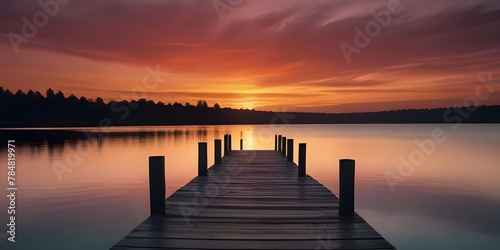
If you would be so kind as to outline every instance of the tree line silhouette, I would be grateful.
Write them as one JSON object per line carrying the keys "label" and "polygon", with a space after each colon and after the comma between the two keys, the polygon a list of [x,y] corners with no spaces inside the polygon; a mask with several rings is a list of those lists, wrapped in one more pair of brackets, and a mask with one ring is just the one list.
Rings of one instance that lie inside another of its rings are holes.
{"label": "tree line silhouette", "polygon": [[216,102],[211,108],[205,100],[198,101],[196,105],[184,104],[177,102],[167,104],[144,99],[134,100],[111,101],[106,104],[100,96],[94,100],[83,97],[79,98],[72,94],[67,97],[61,90],[56,92],[49,88],[44,95],[37,91],[30,90],[26,93],[20,90],[15,93],[0,87],[0,127],[77,126],[128,125],[184,125],[195,124],[200,125],[215,124],[267,124],[271,123],[312,124],[363,123],[500,123],[500,105],[490,106],[452,108],[418,109],[396,110],[376,112],[329,114],[323,113],[301,113],[295,112],[279,113],[242,109],[222,108]]}

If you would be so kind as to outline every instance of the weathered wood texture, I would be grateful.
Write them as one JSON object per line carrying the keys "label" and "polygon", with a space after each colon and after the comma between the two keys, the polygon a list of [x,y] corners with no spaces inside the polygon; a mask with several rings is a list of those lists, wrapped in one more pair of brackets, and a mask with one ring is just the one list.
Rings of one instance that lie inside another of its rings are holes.
{"label": "weathered wood texture", "polygon": [[298,166],[290,162],[277,151],[269,151],[233,151],[222,159],[222,163],[208,168],[208,177],[197,177],[170,196],[166,201],[165,216],[152,216],[147,219],[116,244],[112,249],[396,249],[388,242],[358,215],[343,217],[339,216],[338,199],[324,186],[308,175],[301,177],[297,174]]}

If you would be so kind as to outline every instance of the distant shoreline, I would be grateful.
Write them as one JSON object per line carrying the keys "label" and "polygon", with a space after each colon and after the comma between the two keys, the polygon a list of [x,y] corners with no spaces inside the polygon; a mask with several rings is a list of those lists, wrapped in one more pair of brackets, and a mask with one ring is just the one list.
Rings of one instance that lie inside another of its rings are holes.
{"label": "distant shoreline", "polygon": [[[49,130],[56,130],[60,129],[63,130],[67,129],[90,128],[100,128],[100,126],[89,126],[81,125],[75,126],[66,126],[62,125],[52,126],[38,126],[16,127],[8,127],[0,125],[0,130],[4,131],[27,130],[40,130],[44,129]],[[294,123],[292,124],[284,124],[287,125],[434,125],[447,125],[445,124],[454,125],[447,123],[324,123],[320,124],[316,123]],[[247,124],[176,124],[154,125],[114,125],[108,127],[162,127],[185,126],[233,126],[238,125],[242,126],[249,125],[247,126],[260,125],[270,125],[268,124],[251,124],[245,123]],[[500,125],[500,122],[489,122],[485,123],[464,123],[462,124],[475,125]]]}
{"label": "distant shoreline", "polygon": [[68,98],[60,91],[56,93],[52,89],[47,90],[46,96],[31,90],[25,93],[19,90],[15,94],[0,87],[0,111],[1,117],[0,128],[53,127],[95,127],[118,126],[218,125],[269,124],[442,124],[471,123],[500,123],[500,105],[486,106],[477,106],[425,109],[411,109],[369,112],[347,113],[326,113],[270,111],[256,111],[258,110],[224,108],[216,103],[210,107],[206,101],[200,99],[196,105],[189,104],[155,102],[151,100],[142,99],[129,101],[125,100],[105,102],[99,97],[94,100],[83,97],[78,98],[71,94]]}
{"label": "distant shoreline", "polygon": [[[454,124],[458,123],[471,124],[500,124],[500,105],[490,106],[451,108],[423,109],[382,111],[376,112],[330,114],[326,113],[275,112],[250,110],[239,110],[227,108],[219,109],[190,107],[189,110],[168,110],[158,111],[158,113],[138,110],[131,111],[125,120],[120,119],[119,115],[112,112],[88,112],[78,120],[75,116],[66,117],[57,110],[52,111],[48,114],[36,117],[29,115],[20,116],[16,119],[5,119],[0,122],[0,128],[31,128],[84,127],[131,126],[181,126],[196,125],[200,126],[207,125],[255,125],[278,124],[394,124]],[[105,105],[102,110],[107,110]]]}
{"label": "distant shoreline", "polygon": [[[275,114],[294,116],[294,119],[289,119],[286,121],[272,118],[280,115],[272,116],[273,112],[249,110],[229,110],[232,112],[252,112],[268,117],[267,122],[262,121],[263,117],[259,117],[258,121],[251,121],[244,119],[246,121],[212,122],[166,122],[168,123],[154,122],[120,121],[115,119],[103,118],[111,122],[100,125],[100,121],[61,121],[57,122],[43,121],[0,121],[0,129],[13,129],[46,128],[50,129],[55,128],[69,128],[88,127],[86,128],[140,126],[148,127],[161,126],[209,126],[232,125],[265,125],[274,124],[305,125],[350,124],[354,125],[359,124],[387,125],[396,124],[453,124],[457,123],[470,124],[500,124],[500,106],[484,106],[477,109],[483,109],[480,116],[472,114],[466,118],[455,115],[449,117],[447,122],[445,117],[439,122],[437,118],[435,110],[407,110],[355,113],[330,114],[326,113],[298,113],[294,112],[280,113]],[[394,116],[385,116],[382,114],[394,114]],[[412,113],[421,113],[417,117]],[[489,112],[493,109],[497,112]],[[396,115],[397,112],[404,115]]]}

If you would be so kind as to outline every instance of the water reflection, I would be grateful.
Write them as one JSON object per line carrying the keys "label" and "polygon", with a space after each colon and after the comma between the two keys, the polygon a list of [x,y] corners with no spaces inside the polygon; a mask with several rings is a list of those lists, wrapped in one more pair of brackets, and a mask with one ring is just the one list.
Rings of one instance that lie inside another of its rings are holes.
{"label": "water reflection", "polygon": [[[16,140],[18,144],[28,145],[33,152],[44,147],[48,148],[51,155],[55,152],[60,151],[66,147],[73,147],[85,140],[96,141],[100,147],[103,141],[119,141],[146,144],[154,140],[158,140],[161,144],[166,141],[172,142],[201,141],[206,141],[208,137],[209,131],[213,132],[211,138],[218,138],[220,134],[218,128],[197,127],[199,128],[187,128],[183,129],[167,128],[151,130],[147,128],[138,128],[134,131],[129,128],[117,129],[114,131],[99,131],[93,128],[83,129],[49,130],[45,129],[18,129],[0,130],[0,141],[6,141],[12,139]],[[6,149],[7,145],[2,142],[0,149]]]}
{"label": "water reflection", "polygon": [[[357,200],[360,207],[378,211],[387,215],[385,216],[394,216],[398,214],[409,214],[416,217],[433,219],[447,224],[453,228],[465,228],[468,230],[483,234],[488,234],[499,237],[500,227],[500,199],[480,192],[474,192],[465,188],[458,188],[440,185],[428,179],[423,179],[419,181],[413,181],[403,186],[395,193],[386,192],[387,187],[385,183],[372,182],[362,188],[367,191],[361,193]],[[387,202],[378,202],[382,200]]]}
{"label": "water reflection", "polygon": [[[243,139],[245,149],[274,149],[274,131],[268,125],[232,126],[115,127],[110,129],[89,128],[21,130],[0,130],[0,140],[15,139],[20,191],[19,224],[26,241],[21,242],[13,249],[23,249],[43,246],[47,249],[107,249],[147,216],[149,209],[148,200],[147,158],[152,155],[166,155],[167,196],[196,176],[197,141],[208,141],[208,151],[213,153],[213,139],[220,139],[225,133],[232,133],[234,150],[239,148],[239,139]],[[399,155],[407,155],[415,149],[414,139],[425,139],[437,125],[294,125],[277,132],[295,139],[295,143],[307,142],[307,172],[338,195],[338,158],[356,158],[356,210],[381,233],[400,249],[466,249],[478,246],[483,249],[499,244],[500,220],[500,185],[498,181],[500,156],[496,152],[500,146],[500,125],[463,125],[460,131],[450,132],[448,142],[441,144],[431,156],[391,192],[384,177],[385,171],[397,171]],[[70,167],[59,179],[53,166]],[[457,247],[455,237],[468,234],[476,236],[462,239]],[[418,244],[409,235],[427,235]],[[0,151],[5,152],[6,144],[0,142]],[[423,245],[432,239],[441,243]],[[1,168],[0,175],[6,177],[6,168]],[[213,162],[213,154],[209,153],[209,164]],[[0,194],[4,197],[6,190],[3,185]],[[5,154],[0,154],[0,161],[5,162]],[[5,199],[1,199],[0,206],[6,207]],[[96,239],[93,245],[84,239]],[[1,216],[0,223],[6,223],[6,218]],[[295,163],[298,154],[295,146]]]}

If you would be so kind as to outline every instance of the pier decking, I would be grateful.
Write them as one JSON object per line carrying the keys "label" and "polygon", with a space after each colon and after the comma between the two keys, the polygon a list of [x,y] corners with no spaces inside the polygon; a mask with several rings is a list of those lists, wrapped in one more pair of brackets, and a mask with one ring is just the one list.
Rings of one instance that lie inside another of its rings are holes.
{"label": "pier decking", "polygon": [[396,249],[358,215],[350,216],[339,216],[339,201],[332,192],[310,176],[297,176],[297,165],[287,160],[281,152],[270,150],[244,150],[242,151],[230,151],[229,155],[224,156],[221,161],[208,169],[207,176],[198,176],[170,196],[165,202],[165,215],[155,215],[151,216],[134,229],[111,249]]}

